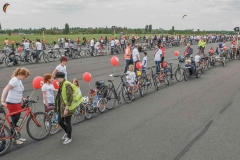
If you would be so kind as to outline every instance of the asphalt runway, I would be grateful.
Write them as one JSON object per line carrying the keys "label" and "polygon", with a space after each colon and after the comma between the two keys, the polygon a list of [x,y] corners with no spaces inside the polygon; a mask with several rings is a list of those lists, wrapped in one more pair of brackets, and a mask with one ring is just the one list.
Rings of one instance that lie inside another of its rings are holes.
{"label": "asphalt runway", "polygon": [[[240,120],[240,110],[239,106],[240,100],[240,83],[239,60],[235,60],[227,63],[225,67],[217,66],[208,70],[199,78],[192,78],[187,81],[175,82],[171,86],[163,85],[159,91],[154,88],[149,89],[148,94],[143,97],[137,96],[135,100],[130,104],[125,104],[122,99],[122,105],[116,105],[113,109],[102,114],[98,113],[93,116],[91,120],[86,120],[73,126],[73,141],[67,145],[63,145],[61,138],[64,134],[62,130],[54,136],[49,135],[46,139],[39,141],[32,140],[26,133],[26,128],[22,128],[22,137],[27,138],[26,142],[20,146],[13,145],[5,155],[1,156],[1,160],[63,159],[106,160],[176,160],[180,159],[187,160],[225,160],[227,159],[236,160],[240,159],[240,142],[238,138],[240,127],[237,125]],[[71,60],[69,60],[67,65],[68,79],[79,78],[83,95],[87,95],[89,88],[89,84],[83,81],[82,76],[83,72],[90,72],[93,78],[90,84],[93,89],[97,80],[105,80],[106,84],[110,74],[113,73],[114,69],[110,62],[111,55]],[[37,76],[42,76],[46,73],[52,73],[59,62],[46,63],[42,62],[38,64],[25,65],[30,71],[30,75],[24,82],[25,89],[24,96],[30,95],[33,90],[32,83],[33,78]],[[2,90],[8,82],[15,67],[8,68],[0,66],[0,89]],[[184,51],[184,47],[168,48],[165,58],[167,62],[172,62],[175,67],[178,62],[172,53],[177,49],[182,55]],[[116,74],[123,74],[125,63],[123,54],[117,55],[120,60],[120,64],[116,69]],[[42,95],[40,90],[35,90],[33,97],[39,96],[40,100],[36,107],[35,111],[43,111]],[[148,66],[154,65],[153,51],[148,51]],[[218,44],[207,44],[207,50],[211,47],[216,47]],[[193,46],[194,56],[197,52],[197,45]],[[120,81],[117,77],[113,84],[118,85]],[[143,55],[141,52],[141,60]]]}

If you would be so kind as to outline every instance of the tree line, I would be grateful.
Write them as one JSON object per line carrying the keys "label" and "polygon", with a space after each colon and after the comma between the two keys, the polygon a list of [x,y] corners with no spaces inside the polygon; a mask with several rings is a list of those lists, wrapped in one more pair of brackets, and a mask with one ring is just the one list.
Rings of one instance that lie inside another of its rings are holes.
{"label": "tree line", "polygon": [[[115,33],[118,34],[122,33],[127,34],[167,34],[171,35],[178,34],[185,34],[189,35],[192,34],[196,35],[205,34],[236,34],[236,32],[232,31],[226,31],[208,30],[203,30],[197,29],[196,31],[194,30],[189,29],[185,30],[176,30],[173,25],[172,28],[168,30],[163,29],[161,28],[157,29],[153,29],[152,25],[150,24],[145,26],[145,28],[135,28],[119,27],[115,26]],[[74,34],[113,34],[114,32],[112,28],[107,26],[105,27],[94,28],[90,27],[86,28],[76,27],[70,27],[68,23],[66,23],[64,28],[62,29],[57,28],[59,27],[55,27],[48,29],[44,29],[44,33],[50,35]],[[27,29],[19,28],[20,29],[16,29],[10,30],[11,29],[4,30],[0,30],[0,34],[9,34],[7,35],[23,33],[24,34],[42,34],[42,32],[41,28],[37,29],[33,29],[31,28]]]}

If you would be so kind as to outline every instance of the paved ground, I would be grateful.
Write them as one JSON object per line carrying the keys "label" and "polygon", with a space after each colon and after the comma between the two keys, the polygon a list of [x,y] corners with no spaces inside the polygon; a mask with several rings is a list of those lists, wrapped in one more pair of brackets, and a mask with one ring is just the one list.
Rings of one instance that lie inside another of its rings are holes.
{"label": "paved ground", "polygon": [[[110,160],[176,160],[180,159],[187,160],[236,160],[240,159],[240,150],[238,137],[240,129],[238,124],[240,111],[239,105],[240,101],[239,60],[226,63],[226,67],[218,66],[208,71],[198,79],[192,78],[186,82],[175,83],[169,87],[162,85],[161,90],[157,92],[154,87],[145,97],[141,98],[138,96],[136,100],[130,104],[123,103],[117,106],[112,110],[107,112],[102,115],[98,114],[89,120],[73,126],[73,142],[67,145],[63,145],[61,138],[63,134],[62,131],[55,135],[41,141],[35,141],[30,138],[23,129],[23,137],[28,139],[24,145],[20,146],[12,146],[8,153],[1,157],[1,160],[8,160],[12,159],[16,160],[49,159],[69,159]],[[82,80],[82,74],[87,71],[91,73],[93,78],[90,86],[94,87],[94,82],[102,79],[106,81],[114,69],[111,65],[110,61],[111,55],[101,57],[94,57],[69,61],[67,67],[69,80],[76,78],[80,79],[81,87],[82,91],[85,95],[89,89],[88,84]],[[24,81],[25,90],[24,95],[30,95],[33,89],[31,83],[33,78],[39,75],[41,76],[45,73],[51,73],[58,63],[42,63],[35,65],[25,65],[31,71],[31,76]],[[15,67],[8,68],[0,66],[0,74],[1,78],[0,87],[0,91],[6,85]],[[175,67],[177,63],[172,53],[176,50],[183,54],[184,47],[176,48],[168,49],[166,59],[169,62],[173,62]],[[116,69],[117,74],[122,74],[125,64],[123,55],[118,55],[120,60],[120,64]],[[148,51],[148,66],[153,65],[153,51]],[[43,111],[42,101],[40,102],[35,109]],[[41,91],[36,90],[34,96],[41,96]],[[197,50],[197,46],[193,46],[195,54]],[[115,79],[115,84],[118,84],[119,80]],[[212,46],[217,46],[208,44],[208,49]]]}

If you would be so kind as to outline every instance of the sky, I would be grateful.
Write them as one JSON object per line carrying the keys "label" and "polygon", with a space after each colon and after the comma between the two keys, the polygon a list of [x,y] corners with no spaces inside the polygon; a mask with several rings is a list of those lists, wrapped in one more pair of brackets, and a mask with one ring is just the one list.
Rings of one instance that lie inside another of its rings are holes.
{"label": "sky", "polygon": [[[7,9],[6,13],[0,11],[0,22],[3,29],[26,28],[24,29],[35,28],[43,28],[41,27],[49,28],[53,27],[64,28],[66,22],[71,27],[79,27],[83,28],[92,27],[108,27],[115,26],[133,28],[143,28],[148,24],[152,24],[154,30],[161,28],[169,30],[174,26],[176,30],[194,29],[207,30],[233,30],[234,27],[240,26],[240,22],[237,22],[240,15],[240,0],[7,0],[1,2],[2,7],[6,3],[10,4]],[[187,15],[183,20],[182,15]]]}

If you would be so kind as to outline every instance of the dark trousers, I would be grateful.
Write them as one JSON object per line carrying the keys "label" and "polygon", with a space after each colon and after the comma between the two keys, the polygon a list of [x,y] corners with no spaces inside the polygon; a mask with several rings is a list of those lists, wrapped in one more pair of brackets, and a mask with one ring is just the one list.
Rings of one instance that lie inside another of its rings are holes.
{"label": "dark trousers", "polygon": [[129,65],[130,59],[126,59],[126,64],[124,73],[126,73],[128,69]]}
{"label": "dark trousers", "polygon": [[63,119],[59,114],[59,118],[58,121],[59,125],[60,125],[67,135],[68,138],[71,139],[72,129],[71,122],[71,118],[72,116],[63,117]]}

